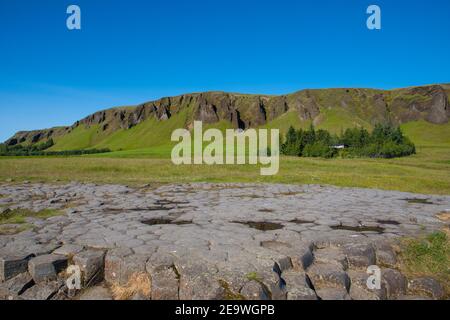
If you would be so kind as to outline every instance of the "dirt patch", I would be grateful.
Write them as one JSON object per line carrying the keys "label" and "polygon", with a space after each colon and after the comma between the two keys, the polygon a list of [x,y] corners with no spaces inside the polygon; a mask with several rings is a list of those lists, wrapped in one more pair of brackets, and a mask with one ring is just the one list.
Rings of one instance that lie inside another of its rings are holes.
{"label": "dirt patch", "polygon": [[294,219],[289,221],[290,223],[301,224],[307,224],[314,223],[314,221],[305,220],[299,219]]}
{"label": "dirt patch", "polygon": [[276,210],[264,208],[263,209],[259,209],[258,212],[267,213],[272,213]]}
{"label": "dirt patch", "polygon": [[411,204],[425,204],[430,205],[435,204],[428,199],[416,198],[405,198],[400,200],[406,201]]}
{"label": "dirt patch", "polygon": [[155,203],[158,205],[164,206],[167,205],[180,205],[189,204],[189,202],[187,201],[174,201],[166,199],[161,199],[163,200],[157,200]]}
{"label": "dirt patch", "polygon": [[112,214],[116,213],[120,213],[128,211],[138,212],[159,211],[168,211],[174,209],[174,207],[154,206],[150,207],[138,208],[105,208],[102,210],[106,213],[112,213]]}
{"label": "dirt patch", "polygon": [[239,198],[245,198],[258,199],[262,199],[266,197],[258,195],[252,194],[246,194],[242,195],[237,195],[232,197]]}
{"label": "dirt patch", "polygon": [[442,212],[436,215],[436,217],[440,220],[444,222],[450,222],[450,212],[445,211],[447,212]]}
{"label": "dirt patch", "polygon": [[291,196],[302,195],[305,193],[303,192],[284,192],[280,193],[275,193],[275,196],[279,196],[277,195],[284,196]]}
{"label": "dirt patch", "polygon": [[378,223],[388,225],[399,225],[401,224],[397,221],[393,220],[377,220]]}
{"label": "dirt patch", "polygon": [[363,226],[359,226],[353,227],[355,226],[337,225],[339,226],[331,226],[330,228],[334,230],[345,230],[359,232],[368,232],[366,231],[372,232],[376,232],[380,234],[382,234],[383,233],[385,229],[381,227],[375,227]]}
{"label": "dirt patch", "polygon": [[165,218],[152,218],[154,219],[149,219],[141,221],[141,223],[152,226],[155,225],[165,225],[169,224],[178,225],[183,225],[192,224],[192,221],[175,221],[171,219]]}
{"label": "dirt patch", "polygon": [[284,227],[282,224],[269,222],[265,222],[245,221],[247,222],[239,221],[232,221],[232,223],[236,223],[245,225],[251,228],[252,228],[263,231],[269,231],[281,229]]}

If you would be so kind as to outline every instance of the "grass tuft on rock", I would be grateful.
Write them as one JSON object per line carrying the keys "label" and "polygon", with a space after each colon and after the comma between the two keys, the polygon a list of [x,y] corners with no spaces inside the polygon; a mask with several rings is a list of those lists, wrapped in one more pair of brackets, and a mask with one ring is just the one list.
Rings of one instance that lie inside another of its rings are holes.
{"label": "grass tuft on rock", "polygon": [[118,284],[112,284],[111,290],[114,300],[128,300],[132,299],[137,295],[141,295],[145,298],[149,299],[151,296],[151,280],[148,274],[142,272],[138,272],[132,274],[128,281],[126,285],[122,286]]}

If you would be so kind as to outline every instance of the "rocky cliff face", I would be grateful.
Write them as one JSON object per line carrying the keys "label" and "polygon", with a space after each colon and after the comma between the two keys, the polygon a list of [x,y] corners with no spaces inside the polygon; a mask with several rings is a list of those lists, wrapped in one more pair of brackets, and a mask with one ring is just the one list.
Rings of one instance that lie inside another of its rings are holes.
{"label": "rocky cliff face", "polygon": [[150,118],[154,118],[158,121],[168,121],[180,111],[188,109],[190,113],[191,121],[200,120],[206,123],[215,123],[221,121],[227,121],[237,128],[257,127],[277,118],[289,111],[296,111],[301,120],[313,120],[320,116],[323,110],[332,109],[341,110],[356,116],[372,124],[379,122],[390,121],[398,124],[422,119],[432,123],[439,124],[448,123],[450,116],[450,107],[449,103],[450,85],[432,85],[387,91],[367,89],[337,89],[303,90],[292,94],[278,96],[237,94],[221,92],[212,92],[189,94],[164,98],[133,107],[123,108],[115,108],[97,112],[75,123],[69,127],[63,127],[41,130],[18,132],[5,143],[11,145],[22,143],[38,143],[70,132],[78,126],[90,127],[98,124],[104,133],[114,132],[121,129],[127,130]]}

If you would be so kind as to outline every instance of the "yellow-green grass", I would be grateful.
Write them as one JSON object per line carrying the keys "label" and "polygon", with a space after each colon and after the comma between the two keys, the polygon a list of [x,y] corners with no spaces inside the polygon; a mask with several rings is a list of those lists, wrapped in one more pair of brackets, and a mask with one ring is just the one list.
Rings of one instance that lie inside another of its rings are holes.
{"label": "yellow-green grass", "polygon": [[13,225],[7,224],[4,225],[0,224],[0,235],[12,235],[28,230],[32,228],[32,225],[28,224]]}
{"label": "yellow-green grass", "polygon": [[298,129],[301,128],[309,128],[311,121],[307,119],[307,121],[300,119],[298,112],[293,110],[285,113],[279,117],[269,122],[265,125],[259,128],[266,129],[279,129],[281,134],[285,135],[291,126]]}
{"label": "yellow-green grass", "polygon": [[56,216],[63,214],[59,210],[46,209],[36,212],[30,210],[24,209],[12,209],[14,210],[9,210],[0,215],[0,224],[22,224],[26,223],[26,217],[30,217],[42,219],[45,219]]}
{"label": "yellow-green grass", "polygon": [[100,126],[96,125],[86,128],[81,126],[77,127],[67,134],[63,136],[54,138],[55,146],[49,149],[50,151],[61,150],[73,150],[86,149],[90,148],[95,144],[96,140],[100,139],[99,134],[100,130]]}
{"label": "yellow-green grass", "polygon": [[[136,149],[126,149],[105,154],[71,157],[0,157],[0,182],[11,178],[18,182],[26,180],[52,182],[56,180],[63,182],[74,181],[108,183],[121,183],[135,185],[150,183],[207,182],[256,182],[306,184],[328,184],[340,186],[376,188],[431,194],[450,194],[450,124],[434,125],[423,122],[414,122],[402,126],[404,133],[417,144],[417,155],[393,159],[344,159],[338,158],[332,159],[281,157],[279,174],[272,176],[261,176],[259,166],[247,165],[190,165],[174,166],[169,158],[173,144],[161,136],[157,139],[152,138],[149,147]],[[285,121],[278,123],[269,123],[266,127],[278,127],[282,130],[287,128],[292,124],[303,125],[295,112],[290,112],[283,116]],[[134,139],[150,139],[151,131],[150,126],[137,128]],[[181,117],[176,125],[166,127],[164,135],[170,135],[171,130],[181,125],[186,118]],[[218,127],[222,131],[229,126],[222,122]],[[134,146],[131,141],[126,147]],[[161,144],[155,143],[160,139]]]}
{"label": "yellow-green grass", "polygon": [[46,209],[36,212],[26,209],[14,209],[5,211],[0,215],[0,235],[11,235],[19,233],[27,230],[32,228],[33,226],[26,222],[26,218],[31,217],[41,219],[45,219],[63,214],[61,211],[49,209]]}
{"label": "yellow-green grass", "polygon": [[133,185],[148,183],[215,182],[249,182],[311,184],[328,184],[340,186],[363,187],[405,191],[429,194],[450,194],[450,147],[418,147],[418,154],[409,157],[390,159],[330,159],[281,157],[279,174],[272,176],[261,176],[259,166],[249,165],[190,165],[174,166],[168,156],[160,157],[156,156],[149,151],[120,152],[94,157],[21,157],[0,159],[0,180],[4,181],[12,177],[16,182],[27,180],[52,182],[57,179],[62,182],[75,181],[106,183],[121,183]]}
{"label": "yellow-green grass", "polygon": [[96,148],[109,148],[114,151],[139,149],[153,147],[170,144],[171,133],[176,129],[186,127],[191,109],[187,108],[175,115],[168,121],[159,121],[154,118],[150,118],[143,122],[127,130],[123,129],[118,130],[112,133],[105,131],[98,125],[93,125],[89,127],[79,126],[69,133],[54,139],[55,145],[48,150],[52,151],[69,150]]}
{"label": "yellow-green grass", "polygon": [[344,109],[325,109],[321,111],[321,115],[319,117],[315,122],[315,125],[320,129],[324,129],[332,133],[339,134],[344,130],[348,128],[360,127],[364,127],[368,129],[372,128],[371,124],[350,113],[351,112]]}
{"label": "yellow-green grass", "polygon": [[412,277],[428,276],[434,278],[444,285],[447,296],[450,297],[450,242],[449,235],[444,232],[435,232],[425,237],[417,238],[410,238],[406,239],[401,243],[400,268],[407,276]]}
{"label": "yellow-green grass", "polygon": [[405,134],[412,139],[415,144],[422,146],[431,146],[450,147],[450,124],[442,124],[444,125],[432,124],[422,120],[420,121],[412,122],[402,125],[402,128]]}

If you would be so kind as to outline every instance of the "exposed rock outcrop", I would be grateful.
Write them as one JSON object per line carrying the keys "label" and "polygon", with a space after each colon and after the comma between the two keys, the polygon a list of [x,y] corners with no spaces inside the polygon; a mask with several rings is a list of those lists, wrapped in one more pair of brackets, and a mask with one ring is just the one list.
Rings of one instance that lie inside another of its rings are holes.
{"label": "exposed rock outcrop", "polygon": [[188,94],[172,97],[168,97],[131,107],[114,108],[97,112],[75,123],[69,127],[61,127],[42,130],[19,132],[5,142],[9,145],[24,143],[38,143],[49,139],[67,134],[79,126],[90,127],[98,124],[102,132],[106,134],[122,129],[127,130],[151,118],[161,121],[170,121],[173,116],[183,111],[187,111],[189,115],[191,124],[194,120],[200,120],[206,123],[214,123],[225,121],[231,123],[233,127],[242,129],[261,126],[273,120],[290,111],[295,111],[301,121],[308,120],[319,120],[325,110],[336,110],[340,113],[350,114],[369,124],[388,121],[399,124],[411,121],[423,120],[436,124],[448,123],[450,116],[450,107],[449,103],[450,85],[432,85],[387,91],[367,89],[337,89],[303,90],[292,94],[279,96],[257,95],[249,95],[219,92],[211,92]]}

